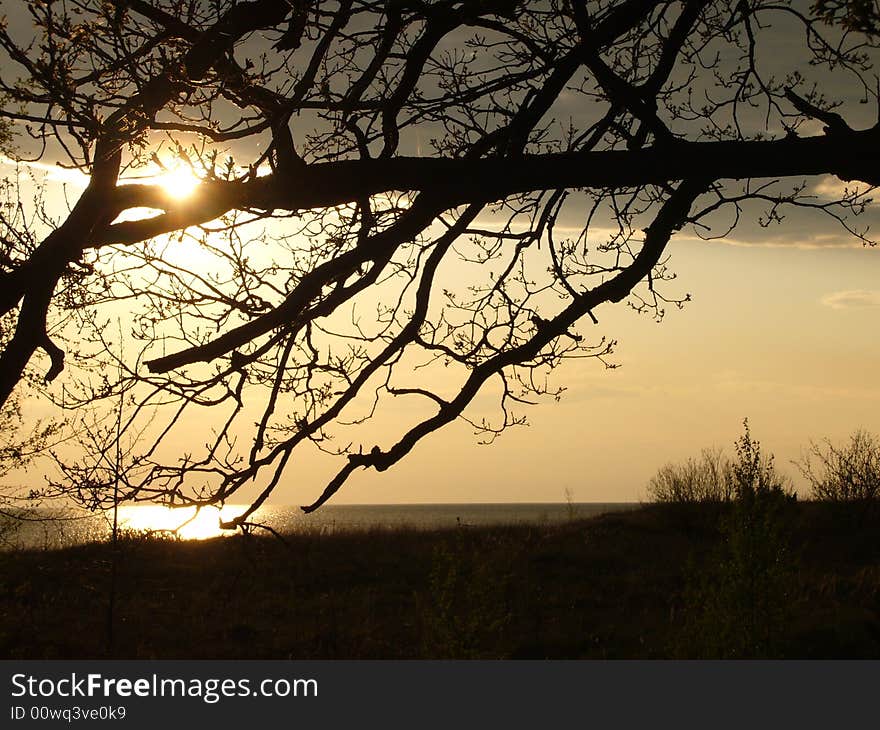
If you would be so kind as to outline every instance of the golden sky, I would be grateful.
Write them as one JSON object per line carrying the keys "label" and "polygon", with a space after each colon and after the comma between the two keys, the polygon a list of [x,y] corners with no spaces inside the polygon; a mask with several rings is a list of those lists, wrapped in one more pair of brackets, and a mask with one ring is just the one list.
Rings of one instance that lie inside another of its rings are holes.
{"label": "golden sky", "polygon": [[[333,500],[337,503],[428,502],[563,501],[568,493],[577,502],[633,501],[645,497],[647,480],[665,463],[697,455],[703,447],[719,446],[731,454],[745,416],[750,420],[753,435],[803,490],[803,484],[793,463],[812,439],[840,441],[859,427],[880,434],[880,384],[875,373],[880,357],[880,248],[866,248],[830,222],[804,211],[790,211],[780,225],[762,229],[751,212],[729,238],[705,243],[686,230],[670,243],[671,267],[679,276],[665,291],[693,296],[682,311],[670,308],[662,324],[638,315],[621,303],[596,310],[600,325],[581,324],[580,331],[596,340],[601,334],[618,340],[614,371],[591,359],[568,362],[555,373],[553,383],[567,387],[559,403],[548,401],[524,410],[531,425],[510,430],[490,446],[478,446],[470,425],[460,422],[423,440],[408,457],[385,473],[357,472]],[[312,502],[339,464],[316,454],[294,462],[270,500],[281,505]],[[40,162],[29,167],[51,185],[51,204],[62,206],[61,185],[76,193],[85,180],[81,174]],[[372,427],[374,442],[387,447],[410,422],[407,399],[402,399]],[[875,123],[876,108],[854,104],[847,107],[847,119],[857,127]],[[787,42],[800,44],[802,39],[780,33],[776,56],[761,62],[788,69]],[[809,181],[818,199],[832,199],[843,185],[832,177]],[[472,418],[497,415],[489,395],[479,398],[467,413]],[[880,226],[878,207],[871,206],[863,222]],[[10,174],[12,161],[0,157],[0,175]],[[31,405],[30,416],[48,413],[44,406]],[[574,117],[583,110],[567,109],[563,96],[560,109]],[[28,473],[27,480],[40,480],[41,466]],[[192,433],[193,447],[204,441],[204,434]]]}
{"label": "golden sky", "polygon": [[[812,439],[842,440],[857,427],[880,433],[880,387],[875,364],[880,361],[880,339],[876,336],[880,304],[880,248],[867,248],[833,228],[812,225],[808,218],[794,215],[774,230],[745,226],[731,239],[703,242],[684,230],[670,245],[671,267],[679,277],[666,287],[669,294],[691,293],[693,299],[682,311],[671,307],[660,324],[621,305],[606,305],[597,311],[600,325],[581,324],[582,333],[597,340],[601,334],[619,340],[613,371],[590,359],[567,362],[556,372],[553,383],[567,387],[559,403],[550,400],[523,410],[531,425],[512,429],[490,446],[479,446],[470,426],[460,422],[425,439],[406,459],[385,473],[358,472],[334,499],[334,503],[560,501],[569,493],[576,502],[634,501],[645,497],[647,480],[665,463],[697,455],[703,447],[723,446],[730,455],[744,417],[749,417],[753,434],[805,493],[805,488],[793,463]],[[279,504],[306,504],[316,496],[339,463],[320,455],[310,455],[294,464],[269,501]],[[402,399],[372,427],[376,442],[387,446],[408,423],[408,400]],[[478,398],[467,414],[475,420],[496,415],[496,402],[489,395]],[[47,181],[77,186],[70,173],[48,170]],[[831,177],[813,182],[817,192],[831,194],[837,182]],[[193,449],[205,438],[193,435]]]}
{"label": "golden sky", "polygon": [[691,293],[694,300],[681,311],[671,310],[660,325],[619,305],[599,311],[600,328],[619,340],[616,370],[607,370],[594,361],[574,361],[560,368],[555,379],[568,388],[560,403],[549,402],[527,410],[532,426],[511,430],[491,446],[476,446],[467,426],[461,423],[425,442],[406,459],[386,474],[367,473],[356,476],[336,501],[560,501],[569,488],[575,501],[631,501],[646,497],[646,481],[664,463],[697,455],[704,446],[722,446],[731,456],[745,416],[764,450],[776,454],[776,465],[805,490],[793,463],[812,439],[841,440],[858,427],[880,433],[880,385],[875,374],[880,352],[877,324],[880,317],[880,251],[855,244],[815,247],[812,242],[748,246],[690,240],[675,241],[670,250],[680,289]]}

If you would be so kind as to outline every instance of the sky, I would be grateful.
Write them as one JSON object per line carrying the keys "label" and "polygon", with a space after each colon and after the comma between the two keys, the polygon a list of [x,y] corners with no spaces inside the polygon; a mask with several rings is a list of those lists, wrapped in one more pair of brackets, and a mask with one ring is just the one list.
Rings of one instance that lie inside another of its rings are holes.
{"label": "sky", "polygon": [[880,313],[880,250],[859,245],[817,247],[811,241],[746,245],[685,239],[672,242],[672,264],[679,276],[676,283],[694,299],[682,311],[671,310],[660,324],[618,305],[597,309],[600,326],[620,342],[612,371],[591,360],[566,363],[554,379],[568,388],[560,401],[529,408],[530,426],[511,430],[490,446],[477,446],[467,426],[460,423],[426,441],[388,473],[357,475],[338,502],[405,501],[562,501],[569,493],[576,502],[636,501],[647,498],[646,483],[662,464],[695,456],[705,447],[723,447],[729,455],[747,417],[753,434],[805,495],[808,490],[794,464],[811,440],[842,441],[857,427],[880,433],[880,385],[875,374],[880,352],[877,324]]}
{"label": "sky", "polygon": [[[334,499],[334,503],[536,502],[629,502],[647,498],[647,482],[662,465],[695,456],[705,447],[723,447],[729,455],[747,417],[753,434],[804,496],[808,491],[794,463],[813,439],[840,442],[859,427],[880,434],[880,382],[875,374],[880,357],[880,248],[869,248],[809,212],[791,211],[781,225],[763,229],[751,219],[722,241],[701,241],[686,229],[670,243],[671,267],[679,276],[668,290],[692,296],[682,311],[671,307],[660,324],[621,305],[606,304],[595,311],[600,325],[582,325],[581,332],[618,339],[613,371],[592,359],[567,362],[556,371],[552,382],[567,388],[559,402],[548,401],[525,410],[530,425],[511,429],[490,446],[480,446],[469,425],[461,421],[423,440],[405,459],[385,473],[358,471]],[[315,454],[297,463],[269,500],[277,504],[306,504],[320,493],[328,460]],[[377,429],[377,442],[389,445],[391,430],[400,431],[408,414],[404,404]],[[63,182],[76,188],[75,174],[48,168],[47,179],[57,194]],[[808,181],[819,198],[831,196],[841,185],[831,177]],[[872,205],[864,221],[880,226],[880,209]],[[479,399],[468,415],[478,418],[489,399]],[[45,405],[27,405],[29,416],[46,414]],[[0,175],[12,172],[12,161],[0,158]],[[855,106],[863,121],[877,111]],[[40,466],[24,476],[28,481],[41,478]],[[783,65],[785,42],[776,61]]]}

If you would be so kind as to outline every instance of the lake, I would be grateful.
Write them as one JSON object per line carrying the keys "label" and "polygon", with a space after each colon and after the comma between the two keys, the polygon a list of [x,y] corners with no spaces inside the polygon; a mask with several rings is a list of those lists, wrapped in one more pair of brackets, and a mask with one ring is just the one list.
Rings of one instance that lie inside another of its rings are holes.
{"label": "lake", "polygon": [[[265,505],[251,516],[251,521],[262,523],[282,534],[312,531],[329,534],[338,531],[405,528],[424,529],[513,524],[551,524],[639,507],[637,503],[504,503],[474,504],[393,504],[371,505],[327,505],[307,516],[296,506]],[[109,539],[113,513],[70,513],[62,519],[55,518],[12,524],[8,521],[0,523],[0,549],[53,549]],[[122,529],[139,532],[172,531],[181,539],[205,539],[235,533],[219,529],[220,518],[229,519],[245,510],[244,505],[226,505],[221,512],[215,508],[205,508],[196,514],[194,508],[172,509],[159,505],[123,505],[119,510],[119,522]],[[51,517],[50,513],[44,512],[41,517]]]}

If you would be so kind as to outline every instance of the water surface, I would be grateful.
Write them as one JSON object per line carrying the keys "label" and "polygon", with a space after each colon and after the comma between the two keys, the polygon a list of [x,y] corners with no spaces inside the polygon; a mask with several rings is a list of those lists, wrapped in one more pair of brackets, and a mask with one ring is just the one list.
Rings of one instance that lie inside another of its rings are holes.
{"label": "water surface", "polygon": [[[637,507],[635,503],[471,503],[459,504],[327,505],[307,516],[297,506],[264,505],[249,518],[254,522],[264,524],[283,535],[312,530],[326,535],[338,531],[404,528],[422,529],[513,524],[552,524]],[[140,533],[158,532],[175,535],[181,539],[205,539],[234,533],[220,528],[220,519],[229,519],[243,512],[245,505],[226,505],[223,509],[205,508],[197,512],[194,508],[171,509],[160,505],[126,505],[119,508],[120,529]],[[109,539],[113,514],[67,513],[62,518],[29,521],[18,524],[0,523],[0,547],[50,549]]]}

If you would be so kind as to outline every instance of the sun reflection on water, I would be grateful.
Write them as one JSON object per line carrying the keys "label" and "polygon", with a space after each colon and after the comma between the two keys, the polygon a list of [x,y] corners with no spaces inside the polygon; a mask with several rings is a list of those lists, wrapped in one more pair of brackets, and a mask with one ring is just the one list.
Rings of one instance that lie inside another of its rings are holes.
{"label": "sun reflection on water", "polygon": [[220,509],[213,507],[204,507],[198,510],[194,507],[172,508],[161,505],[125,505],[119,507],[119,522],[121,528],[138,532],[168,531],[185,540],[201,540],[221,536],[234,534],[233,531],[220,529],[220,520],[228,520],[242,513],[247,508],[243,505],[227,505]]}

